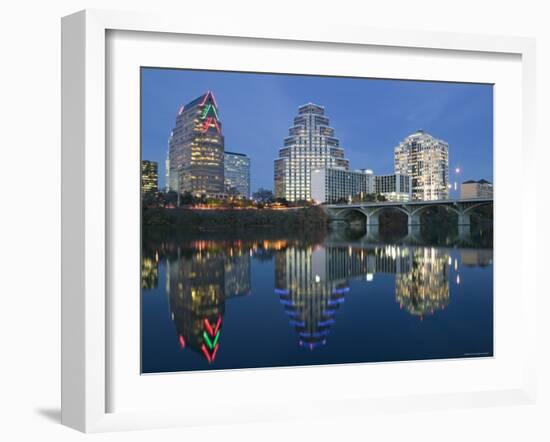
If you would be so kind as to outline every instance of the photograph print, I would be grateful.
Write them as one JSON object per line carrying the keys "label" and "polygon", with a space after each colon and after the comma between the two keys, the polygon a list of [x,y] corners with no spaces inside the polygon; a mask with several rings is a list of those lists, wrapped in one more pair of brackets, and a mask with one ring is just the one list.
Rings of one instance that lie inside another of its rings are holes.
{"label": "photograph print", "polygon": [[493,357],[493,85],[489,84],[141,67],[140,95],[141,203],[141,374],[216,370]]}

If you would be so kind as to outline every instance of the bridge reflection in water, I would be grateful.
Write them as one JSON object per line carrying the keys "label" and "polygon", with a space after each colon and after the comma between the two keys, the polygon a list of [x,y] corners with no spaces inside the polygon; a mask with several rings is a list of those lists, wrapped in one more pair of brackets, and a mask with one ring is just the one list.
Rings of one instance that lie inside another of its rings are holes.
{"label": "bridge reflection in water", "polygon": [[[459,260],[451,256],[451,249],[427,246],[371,244],[359,241],[347,243],[331,238],[320,242],[311,242],[300,240],[210,240],[155,243],[144,249],[142,261],[142,287],[144,296],[159,283],[159,262],[165,262],[165,289],[169,313],[175,332],[174,340],[180,350],[196,352],[210,364],[214,364],[223,343],[224,316],[234,297],[265,296],[265,293],[253,293],[251,281],[251,260],[274,261],[274,293],[278,298],[289,324],[296,332],[298,345],[312,351],[327,344],[331,331],[337,320],[339,311],[350,296],[369,296],[369,290],[353,290],[353,281],[372,282],[379,276],[391,275],[395,282],[395,308],[421,320],[445,309],[451,302],[450,284],[460,284],[460,266],[480,266],[492,264],[492,250],[463,249]],[[268,315],[278,315],[277,311],[269,311]]]}

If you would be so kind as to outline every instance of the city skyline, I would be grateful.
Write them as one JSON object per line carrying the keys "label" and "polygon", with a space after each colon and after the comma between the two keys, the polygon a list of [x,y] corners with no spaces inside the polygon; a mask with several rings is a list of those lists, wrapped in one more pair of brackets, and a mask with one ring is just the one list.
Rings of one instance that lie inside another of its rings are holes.
{"label": "city skyline", "polygon": [[[424,82],[402,80],[382,80],[350,78],[180,70],[147,68],[142,70],[142,158],[159,162],[159,187],[165,187],[165,163],[168,140],[177,113],[182,104],[210,90],[215,94],[224,126],[225,150],[241,152],[249,156],[253,165],[251,172],[251,192],[261,187],[273,190],[273,164],[298,107],[311,101],[325,107],[330,117],[330,124],[337,132],[352,170],[363,168],[373,169],[376,174],[393,174],[394,148],[408,135],[422,129],[449,143],[449,182],[483,178],[492,181],[492,146],[493,142],[492,119],[492,85]],[[456,177],[454,171],[458,166],[462,172]]]}
{"label": "city skyline", "polygon": [[[143,68],[141,96],[141,153],[144,166],[142,185],[168,180],[170,192],[143,192],[141,218],[141,373],[398,361],[493,356],[493,235],[492,158],[493,134],[492,85],[482,85],[290,75]],[[475,197],[456,201],[459,192],[469,192]]]}

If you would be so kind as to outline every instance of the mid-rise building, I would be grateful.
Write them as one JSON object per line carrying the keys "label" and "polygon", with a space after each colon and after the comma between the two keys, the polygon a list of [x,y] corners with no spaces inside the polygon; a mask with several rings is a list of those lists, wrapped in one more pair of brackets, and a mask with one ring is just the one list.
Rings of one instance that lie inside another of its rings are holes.
{"label": "mid-rise building", "polygon": [[311,198],[318,203],[336,203],[344,200],[348,202],[357,197],[362,200],[366,195],[375,193],[375,179],[372,171],[367,169],[356,171],[351,171],[340,169],[334,169],[328,168],[324,169],[313,170],[311,177]]}
{"label": "mid-rise building", "polygon": [[169,168],[170,190],[175,190],[181,193],[188,192],[194,195],[220,196],[224,194],[224,138],[222,134],[222,127],[219,117],[218,106],[212,92],[209,91],[181,107],[176,118],[176,123],[169,140]]}
{"label": "mid-rise building", "polygon": [[460,192],[461,198],[493,198],[493,184],[485,179],[478,180],[480,181],[469,180],[462,183]]}
{"label": "mid-rise building", "polygon": [[449,195],[448,158],[448,143],[442,140],[437,139],[422,130],[418,131],[406,137],[395,149],[395,173],[401,175],[410,176],[412,179],[412,195],[414,200],[438,200],[447,199]]}
{"label": "mid-rise building", "polygon": [[225,189],[226,193],[230,195],[236,193],[241,197],[250,198],[250,159],[246,154],[225,151],[224,170]]}
{"label": "mid-rise building", "polygon": [[389,201],[410,201],[412,198],[412,177],[398,174],[390,174],[388,175],[379,175],[375,177],[375,185],[376,193],[382,195]]}
{"label": "mid-rise building", "polygon": [[310,103],[299,107],[298,114],[294,119],[294,124],[289,130],[289,134],[284,140],[284,145],[279,151],[279,156],[275,161],[274,185],[275,189],[275,196],[279,198],[285,198],[289,201],[311,200],[311,175],[314,170],[327,169],[336,169],[349,170],[349,161],[344,158],[344,152],[340,145],[339,139],[335,137],[335,132],[326,116],[324,107]]}
{"label": "mid-rise building", "polygon": [[141,165],[141,189],[143,193],[156,192],[158,191],[158,163],[153,161],[142,160]]}

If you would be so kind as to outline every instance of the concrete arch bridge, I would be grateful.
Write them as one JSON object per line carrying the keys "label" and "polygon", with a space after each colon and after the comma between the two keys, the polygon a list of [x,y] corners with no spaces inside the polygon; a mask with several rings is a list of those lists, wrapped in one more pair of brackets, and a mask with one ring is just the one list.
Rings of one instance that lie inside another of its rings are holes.
{"label": "concrete arch bridge", "polygon": [[356,213],[362,214],[365,218],[365,222],[368,233],[377,233],[380,222],[380,214],[387,209],[394,209],[404,213],[407,217],[408,233],[412,235],[419,232],[421,221],[421,215],[427,209],[433,207],[444,207],[457,214],[457,219],[459,235],[465,235],[470,233],[471,215],[473,210],[479,207],[493,204],[493,198],[473,198],[469,199],[449,199],[445,200],[425,201],[393,202],[389,201],[383,202],[373,202],[342,204],[329,204],[323,206],[331,221],[348,221],[351,214]]}

